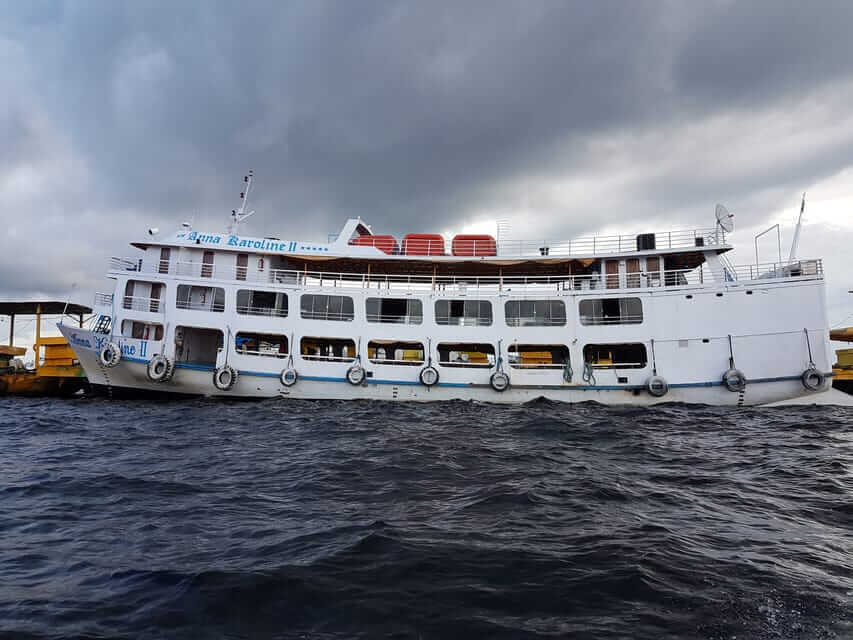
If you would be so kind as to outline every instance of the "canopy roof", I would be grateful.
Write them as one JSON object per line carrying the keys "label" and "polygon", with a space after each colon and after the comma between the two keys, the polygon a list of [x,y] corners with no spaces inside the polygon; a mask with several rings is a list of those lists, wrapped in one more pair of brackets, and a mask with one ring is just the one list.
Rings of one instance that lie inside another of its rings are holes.
{"label": "canopy roof", "polygon": [[83,305],[61,301],[43,301],[37,300],[29,301],[10,301],[0,301],[0,315],[36,315],[40,305],[41,309],[41,313],[50,315],[66,313],[72,315],[88,314],[92,313],[92,308]]}

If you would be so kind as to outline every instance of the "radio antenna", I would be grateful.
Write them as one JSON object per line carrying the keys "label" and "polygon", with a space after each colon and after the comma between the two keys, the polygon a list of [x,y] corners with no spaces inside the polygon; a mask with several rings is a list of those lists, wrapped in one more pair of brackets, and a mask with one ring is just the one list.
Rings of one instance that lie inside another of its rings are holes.
{"label": "radio antenna", "polygon": [[256,212],[254,210],[247,212],[245,211],[248,198],[252,186],[254,175],[251,169],[244,178],[245,188],[240,194],[241,203],[239,209],[232,210],[230,222],[228,226],[228,233],[234,235],[238,234],[239,224]]}

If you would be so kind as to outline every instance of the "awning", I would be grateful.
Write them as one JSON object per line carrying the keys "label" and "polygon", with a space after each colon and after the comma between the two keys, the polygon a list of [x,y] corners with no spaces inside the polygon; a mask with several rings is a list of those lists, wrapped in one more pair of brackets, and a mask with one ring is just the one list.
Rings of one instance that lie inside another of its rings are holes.
{"label": "awning", "polygon": [[11,315],[36,315],[40,306],[42,314],[51,315],[61,314],[64,312],[70,315],[91,314],[93,309],[83,305],[61,301],[0,301],[0,315],[10,316]]}

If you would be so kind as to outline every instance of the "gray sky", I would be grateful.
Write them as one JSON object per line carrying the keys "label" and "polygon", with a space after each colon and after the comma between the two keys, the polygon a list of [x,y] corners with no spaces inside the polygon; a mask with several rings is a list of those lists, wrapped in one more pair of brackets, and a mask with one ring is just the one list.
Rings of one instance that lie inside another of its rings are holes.
{"label": "gray sky", "polygon": [[[825,257],[832,323],[853,312],[853,168],[853,2],[726,2],[344,2],[149,2],[0,0],[0,66],[4,89],[0,98],[0,196],[5,250],[0,255],[0,297],[68,296],[90,305],[92,292],[110,287],[103,279],[108,256],[132,254],[128,244],[152,225],[168,230],[192,216],[197,227],[219,230],[237,201],[241,176],[251,167],[258,177],[254,216],[245,233],[323,239],[349,216],[361,215],[379,232],[490,230],[495,219],[508,218],[517,237],[558,237],[713,225],[714,203],[725,202],[736,215],[736,263],[753,261],[753,235],[776,222],[782,222],[786,254],[802,191],[809,191],[800,255]],[[773,259],[775,240],[762,244],[762,259]]]}

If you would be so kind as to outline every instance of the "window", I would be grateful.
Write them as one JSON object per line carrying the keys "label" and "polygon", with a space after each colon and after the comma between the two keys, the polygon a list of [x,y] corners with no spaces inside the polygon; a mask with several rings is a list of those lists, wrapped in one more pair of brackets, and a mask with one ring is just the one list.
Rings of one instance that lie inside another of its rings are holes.
{"label": "window", "polygon": [[626,288],[638,288],[641,286],[640,263],[639,258],[630,258],[626,260]]}
{"label": "window", "polygon": [[354,317],[354,308],[352,298],[345,296],[325,295],[305,294],[301,296],[301,317],[305,319],[345,321],[352,321]]}
{"label": "window", "polygon": [[201,277],[206,278],[210,278],[213,276],[214,268],[214,251],[205,251],[203,255],[201,271]]}
{"label": "window", "polygon": [[236,280],[246,280],[247,276],[248,264],[248,254],[238,254],[236,257]]}
{"label": "window", "polygon": [[164,330],[163,325],[146,323],[128,320],[124,320],[121,325],[122,329],[122,336],[145,340],[153,340],[158,341],[163,339]]}
{"label": "window", "polygon": [[566,322],[566,315],[564,302],[559,300],[509,300],[505,304],[506,325],[515,327],[524,326],[564,326]]}
{"label": "window", "polygon": [[223,312],[225,307],[224,302],[224,289],[216,287],[209,287],[185,285],[179,285],[177,289],[176,306],[179,309],[212,311],[213,312]]}
{"label": "window", "polygon": [[421,324],[423,319],[422,304],[419,299],[395,298],[366,298],[366,311],[367,321],[373,323],[388,323]]}
{"label": "window", "polygon": [[580,321],[582,325],[627,324],[639,324],[643,322],[643,313],[642,302],[640,298],[605,298],[601,299],[585,299],[580,301],[579,306]]}
{"label": "window", "polygon": [[570,360],[570,355],[568,347],[564,345],[548,345],[512,344],[508,350],[508,362],[512,368],[527,369],[563,369]]}
{"label": "window", "polygon": [[248,355],[275,357],[281,358],[288,356],[288,339],[285,335],[271,334],[264,334],[244,332],[239,332],[235,338],[235,349],[237,353]]}
{"label": "window", "polygon": [[440,325],[486,326],[492,325],[492,310],[490,301],[476,300],[438,300],[435,304],[436,323]]}
{"label": "window", "polygon": [[638,343],[628,343],[624,344],[589,344],[584,346],[584,360],[596,369],[615,369],[642,368],[646,366],[647,362],[646,348],[644,344]]}
{"label": "window", "polygon": [[660,268],[660,258],[656,257],[646,258],[646,269],[648,286],[660,286],[661,277]]}
{"label": "window", "polygon": [[425,354],[423,344],[418,342],[409,342],[389,340],[377,340],[368,342],[368,358],[371,363],[380,365],[385,364],[408,365],[414,366],[423,364],[425,360]]}
{"label": "window", "polygon": [[288,315],[288,298],[286,293],[265,291],[249,290],[238,290],[237,295],[237,313],[244,315],[251,315],[285,317]]}
{"label": "window", "polygon": [[355,359],[356,353],[354,341],[350,339],[336,338],[312,337],[303,337],[300,346],[300,352],[303,359],[308,360],[350,362]]}
{"label": "window", "polygon": [[471,343],[440,343],[437,347],[440,365],[446,367],[457,367],[490,368],[495,365],[495,352],[493,344]]}
{"label": "window", "polygon": [[619,288],[620,285],[619,280],[619,261],[605,261],[605,285],[607,289],[615,288]]}
{"label": "window", "polygon": [[122,301],[122,305],[124,309],[158,313],[162,311],[160,300],[162,289],[166,286],[161,283],[155,283],[144,281],[132,280],[128,280],[125,287],[125,293]]}

